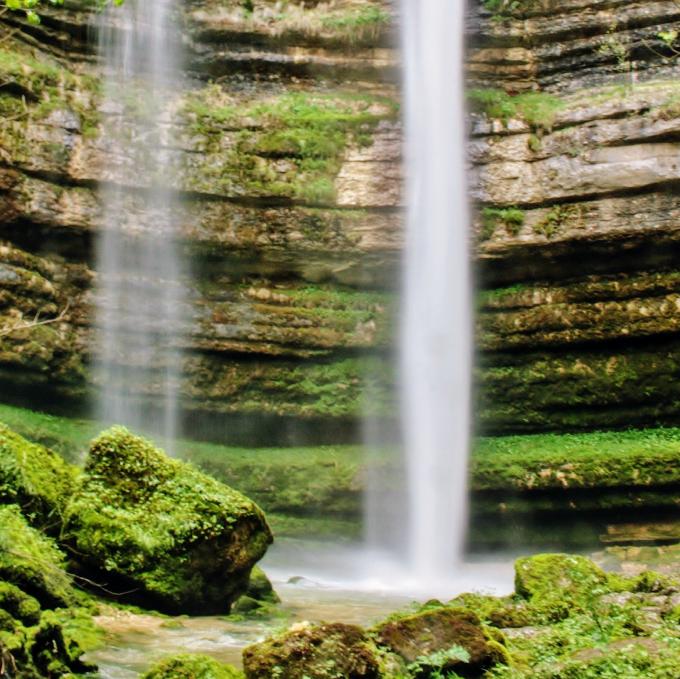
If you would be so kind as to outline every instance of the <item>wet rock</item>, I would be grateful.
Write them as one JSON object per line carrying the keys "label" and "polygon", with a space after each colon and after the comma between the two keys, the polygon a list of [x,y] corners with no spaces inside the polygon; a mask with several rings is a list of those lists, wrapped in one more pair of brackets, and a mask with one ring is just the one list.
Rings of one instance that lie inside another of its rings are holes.
{"label": "wet rock", "polygon": [[284,634],[246,648],[243,654],[244,671],[247,679],[270,679],[277,676],[288,679],[333,679],[338,676],[350,679],[377,679],[381,676],[379,659],[365,632],[359,627],[337,623],[317,626],[298,624]]}
{"label": "wet rock", "polygon": [[[377,644],[400,656],[407,663],[419,663],[424,669],[431,663],[432,669],[470,673],[479,673],[499,662],[505,662],[506,654],[501,644],[486,635],[476,614],[469,610],[452,607],[442,607],[413,615],[395,618],[379,625],[374,630]],[[456,646],[461,647],[469,656],[467,660],[461,660],[454,655],[442,662],[428,661],[428,657],[443,653]]]}
{"label": "wet rock", "polygon": [[235,599],[247,589],[251,568],[264,555],[272,537],[263,515],[256,505],[242,495],[185,464],[169,458],[149,442],[133,435],[123,428],[113,428],[100,436],[91,445],[82,482],[68,506],[63,541],[72,547],[75,567],[100,574],[104,581],[114,582],[134,600],[173,613],[225,613]]}

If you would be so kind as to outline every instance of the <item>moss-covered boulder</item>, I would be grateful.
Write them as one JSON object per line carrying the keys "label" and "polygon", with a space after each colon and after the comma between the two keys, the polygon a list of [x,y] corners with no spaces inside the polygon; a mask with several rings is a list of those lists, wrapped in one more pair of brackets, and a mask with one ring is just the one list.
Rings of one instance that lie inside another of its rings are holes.
{"label": "moss-covered boulder", "polygon": [[382,676],[378,655],[367,634],[357,626],[336,623],[316,626],[298,624],[286,633],[245,648],[243,655],[244,670],[247,679],[270,679],[274,677],[289,679],[336,679],[340,677],[355,679],[377,679]]}
{"label": "moss-covered boulder", "polygon": [[37,599],[43,607],[51,608],[72,606],[77,602],[77,597],[70,578],[64,570],[64,557],[52,540],[29,526],[16,505],[0,506],[0,579],[20,587],[22,591]]}
{"label": "moss-covered boulder", "polygon": [[142,675],[141,679],[243,679],[243,673],[229,665],[223,664],[208,656],[196,654],[180,654],[160,661],[152,666],[146,673]]}
{"label": "moss-covered boulder", "polygon": [[107,590],[118,588],[128,600],[171,613],[227,613],[232,602],[247,589],[251,568],[264,554],[273,537],[260,509],[246,497],[196,470],[192,466],[169,458],[149,442],[120,427],[115,427],[101,434],[91,445],[82,482],[68,506],[62,542],[72,548],[75,568],[87,570],[91,580],[98,575],[108,583]]}
{"label": "moss-covered boulder", "polygon": [[515,590],[517,595],[526,599],[537,613],[552,620],[567,618],[571,613],[590,608],[594,599],[610,590],[615,584],[615,579],[606,573],[586,557],[563,554],[541,554],[517,560],[515,564]]}
{"label": "moss-covered boulder", "polygon": [[[379,625],[374,629],[376,644],[398,655],[410,666],[417,665],[416,673],[430,669],[442,672],[463,672],[466,676],[477,675],[499,662],[505,662],[506,653],[498,642],[488,637],[477,615],[469,609],[443,606],[439,608],[427,609],[417,614],[394,617]],[[464,653],[448,652],[453,649],[462,649]]]}
{"label": "moss-covered boulder", "polygon": [[33,524],[57,533],[61,525],[61,518],[69,499],[75,488],[77,476],[77,469],[65,462],[61,457],[44,447],[28,441],[0,423],[0,503],[17,504]]}

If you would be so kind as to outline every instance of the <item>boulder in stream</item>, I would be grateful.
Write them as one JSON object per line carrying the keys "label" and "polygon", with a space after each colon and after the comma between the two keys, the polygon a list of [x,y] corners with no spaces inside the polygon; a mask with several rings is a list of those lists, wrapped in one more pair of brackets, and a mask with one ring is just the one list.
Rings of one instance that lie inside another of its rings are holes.
{"label": "boulder in stream", "polygon": [[108,591],[120,592],[122,599],[170,613],[215,614],[228,612],[233,601],[247,590],[251,570],[272,541],[271,532],[260,509],[246,497],[200,472],[190,465],[170,458],[148,441],[121,427],[114,427],[101,434],[91,445],[82,481],[68,506],[62,542],[70,548],[76,571],[84,571],[90,580],[104,583]]}
{"label": "boulder in stream", "polygon": [[243,654],[244,671],[247,679],[270,679],[277,677],[288,679],[334,679],[338,677],[350,677],[354,679],[377,679],[383,676],[377,652],[366,632],[357,626],[338,623],[313,626],[299,622],[287,632],[246,648]]}

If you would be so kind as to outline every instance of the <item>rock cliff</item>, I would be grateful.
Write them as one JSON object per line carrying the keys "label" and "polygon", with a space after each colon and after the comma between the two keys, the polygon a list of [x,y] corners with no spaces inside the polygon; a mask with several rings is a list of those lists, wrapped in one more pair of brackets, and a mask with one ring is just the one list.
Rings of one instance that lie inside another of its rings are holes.
{"label": "rock cliff", "polygon": [[[348,440],[363,412],[390,419],[395,409],[389,383],[389,362],[401,241],[401,154],[395,8],[386,2],[255,2],[251,13],[239,1],[184,2],[180,18],[188,69],[186,91],[174,107],[173,187],[184,196],[183,243],[194,271],[183,402],[185,416],[206,434],[226,426],[237,439],[240,425],[257,421],[262,440]],[[680,206],[674,187],[680,175],[678,62],[674,34],[680,23],[680,6],[673,1],[525,0],[508,13],[505,2],[471,2],[468,18],[470,109],[470,190],[477,207],[471,245],[479,265],[478,370],[480,424],[484,431],[596,428],[677,422],[679,350],[675,346],[680,289],[677,266]],[[24,392],[66,410],[85,403],[91,390],[93,242],[101,223],[100,184],[126,183],[109,170],[102,127],[110,117],[139,115],[125,100],[114,111],[102,105],[101,67],[88,40],[92,18],[86,4],[71,3],[46,12],[40,26],[28,26],[11,14],[1,18],[0,73],[0,319],[4,326],[64,315],[56,322],[0,336],[0,379],[7,398],[20,399]],[[129,192],[126,227],[134,234],[135,216],[146,210],[142,187]],[[135,163],[135,140],[131,138],[129,163]],[[371,398],[362,398],[368,381]]]}

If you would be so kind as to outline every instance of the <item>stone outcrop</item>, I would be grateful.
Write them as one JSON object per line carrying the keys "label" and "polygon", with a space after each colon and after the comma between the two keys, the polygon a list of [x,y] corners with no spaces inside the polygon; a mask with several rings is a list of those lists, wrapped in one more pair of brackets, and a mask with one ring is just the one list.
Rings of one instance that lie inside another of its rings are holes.
{"label": "stone outcrop", "polygon": [[[192,86],[175,105],[177,143],[167,153],[187,209],[181,217],[183,244],[197,273],[186,335],[183,409],[186,419],[237,439],[241,424],[257,420],[262,442],[344,440],[355,436],[357,420],[367,408],[378,419],[394,417],[389,361],[401,243],[401,146],[393,23],[388,2],[362,3],[363,9],[348,1],[307,7],[294,3],[280,16],[274,3],[260,2],[248,17],[239,3],[193,3],[185,9],[184,36]],[[511,13],[472,2],[468,19],[469,45],[471,194],[476,202],[475,243],[481,287],[478,303],[478,414],[484,432],[531,431],[677,423],[677,265],[680,206],[674,187],[680,175],[676,44],[669,37],[680,23],[680,8],[675,2],[547,1],[517,3]],[[56,322],[0,335],[0,381],[15,400],[38,392],[45,405],[67,409],[86,402],[92,390],[94,244],[101,223],[100,182],[126,183],[106,162],[107,147],[100,131],[112,117],[133,115],[130,109],[103,107],[98,61],[86,39],[92,15],[74,2],[46,12],[41,26],[27,26],[11,14],[2,25],[16,30],[0,58],[0,318],[3,326],[64,315]],[[133,234],[137,217],[146,210],[142,185],[127,196],[126,226]],[[135,163],[134,138],[126,163]],[[372,398],[363,398],[368,375]]]}

